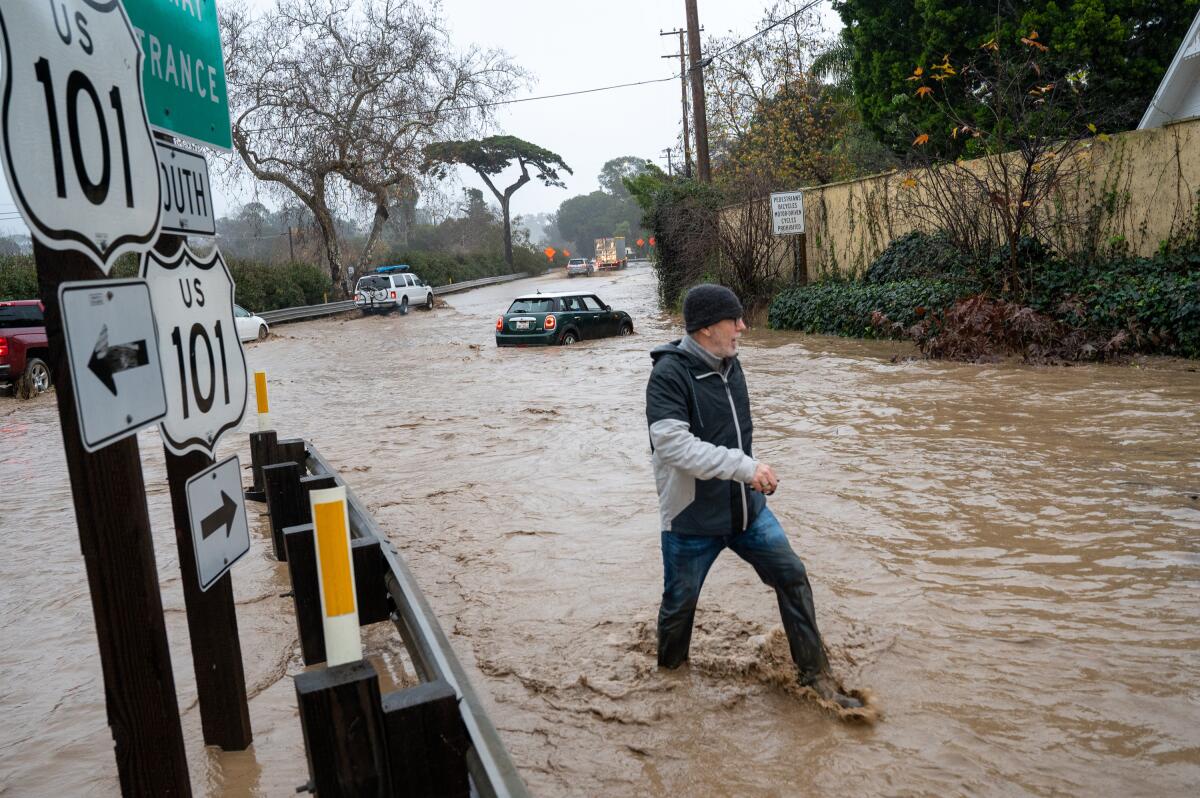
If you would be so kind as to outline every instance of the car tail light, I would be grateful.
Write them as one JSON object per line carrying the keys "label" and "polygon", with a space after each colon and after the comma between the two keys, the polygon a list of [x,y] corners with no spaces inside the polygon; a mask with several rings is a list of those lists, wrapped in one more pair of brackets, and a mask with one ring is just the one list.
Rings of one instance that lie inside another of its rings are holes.
{"label": "car tail light", "polygon": [[6,337],[0,336],[0,360],[7,359],[9,352],[9,347],[8,342]]}
{"label": "car tail light", "polygon": [[503,316],[497,318],[496,324],[495,326],[496,332],[501,332],[503,329]]}
{"label": "car tail light", "polygon": [[391,291],[390,294],[391,299],[395,299],[396,297],[396,293],[395,291]]}
{"label": "car tail light", "polygon": [[544,329],[547,331],[554,330],[556,327],[556,318],[553,314],[549,314],[545,317],[544,324]]}

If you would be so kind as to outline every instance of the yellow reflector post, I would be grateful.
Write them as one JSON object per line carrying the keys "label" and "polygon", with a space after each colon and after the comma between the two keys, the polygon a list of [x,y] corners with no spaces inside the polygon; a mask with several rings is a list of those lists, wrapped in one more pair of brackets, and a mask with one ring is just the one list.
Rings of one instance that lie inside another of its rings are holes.
{"label": "yellow reflector post", "polygon": [[257,370],[254,375],[259,431],[261,432],[270,429],[268,396],[266,376],[265,371]]}
{"label": "yellow reflector post", "polygon": [[310,496],[317,557],[318,578],[326,644],[326,661],[330,666],[362,659],[361,635],[359,630],[345,488],[340,486],[335,488],[310,491]]}

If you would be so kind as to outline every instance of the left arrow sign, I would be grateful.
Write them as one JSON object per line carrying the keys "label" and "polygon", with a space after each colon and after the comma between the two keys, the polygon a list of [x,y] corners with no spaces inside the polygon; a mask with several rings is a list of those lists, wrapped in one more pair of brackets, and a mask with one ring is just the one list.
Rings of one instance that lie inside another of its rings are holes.
{"label": "left arrow sign", "polygon": [[115,397],[118,393],[114,378],[114,374],[127,370],[144,366],[149,364],[146,339],[115,345],[108,344],[108,329],[106,324],[101,329],[87,366]]}

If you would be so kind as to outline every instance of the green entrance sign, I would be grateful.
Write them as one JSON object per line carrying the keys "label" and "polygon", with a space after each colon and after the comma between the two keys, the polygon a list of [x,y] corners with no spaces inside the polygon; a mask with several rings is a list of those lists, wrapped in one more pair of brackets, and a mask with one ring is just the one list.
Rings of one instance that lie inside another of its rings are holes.
{"label": "green entrance sign", "polygon": [[146,111],[151,125],[163,131],[203,145],[229,150],[232,144],[224,65],[215,0],[124,0],[124,5],[139,38],[144,55],[143,68],[143,87]]}

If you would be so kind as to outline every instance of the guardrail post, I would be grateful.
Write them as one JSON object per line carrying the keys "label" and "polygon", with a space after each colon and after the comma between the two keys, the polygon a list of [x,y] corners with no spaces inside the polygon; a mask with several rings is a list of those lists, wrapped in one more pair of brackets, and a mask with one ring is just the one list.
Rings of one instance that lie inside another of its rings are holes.
{"label": "guardrail post", "polygon": [[303,502],[306,507],[305,523],[311,520],[311,509],[307,509],[309,500],[308,495],[312,490],[325,489],[335,487],[339,484],[337,478],[333,475],[319,475],[301,476],[300,483],[303,493]]}
{"label": "guardrail post", "polygon": [[278,442],[276,430],[261,432],[249,433],[253,483],[252,488],[245,490],[245,498],[254,501],[265,502],[265,497],[262,470],[264,465],[275,463],[275,456],[274,451]]}
{"label": "guardrail post", "polygon": [[324,662],[326,658],[320,600],[313,523],[307,523],[283,529],[287,552],[287,558],[302,657],[305,666]]}
{"label": "guardrail post", "polygon": [[471,743],[459,710],[457,694],[448,683],[440,679],[384,695],[382,705],[394,793],[398,796],[437,796],[441,798],[468,798],[470,791],[466,755]]}
{"label": "guardrail post", "polygon": [[382,551],[380,541],[373,537],[366,537],[352,540],[351,548],[355,575],[356,601],[360,626],[389,620],[393,607],[392,599],[386,588],[385,577],[388,567]]}
{"label": "guardrail post", "polygon": [[[303,661],[306,666],[327,661],[320,601],[313,523],[305,523],[283,529],[295,611]],[[385,577],[388,567],[377,539],[361,538],[353,541],[351,549],[355,574],[356,602],[360,626],[389,620],[394,606],[386,587]]]}
{"label": "guardrail post", "polygon": [[305,493],[301,486],[301,466],[295,462],[276,463],[262,467],[263,484],[276,560],[285,562],[288,558],[284,537],[284,528],[306,523],[310,514]]}
{"label": "guardrail post", "polygon": [[386,737],[377,673],[369,662],[361,660],[298,674],[294,678],[312,787],[319,796],[388,796],[393,795]]}
{"label": "guardrail post", "polygon": [[295,462],[301,465],[303,471],[308,455],[306,442],[302,438],[278,439],[275,449],[276,458],[274,462],[278,463],[287,462]]}

